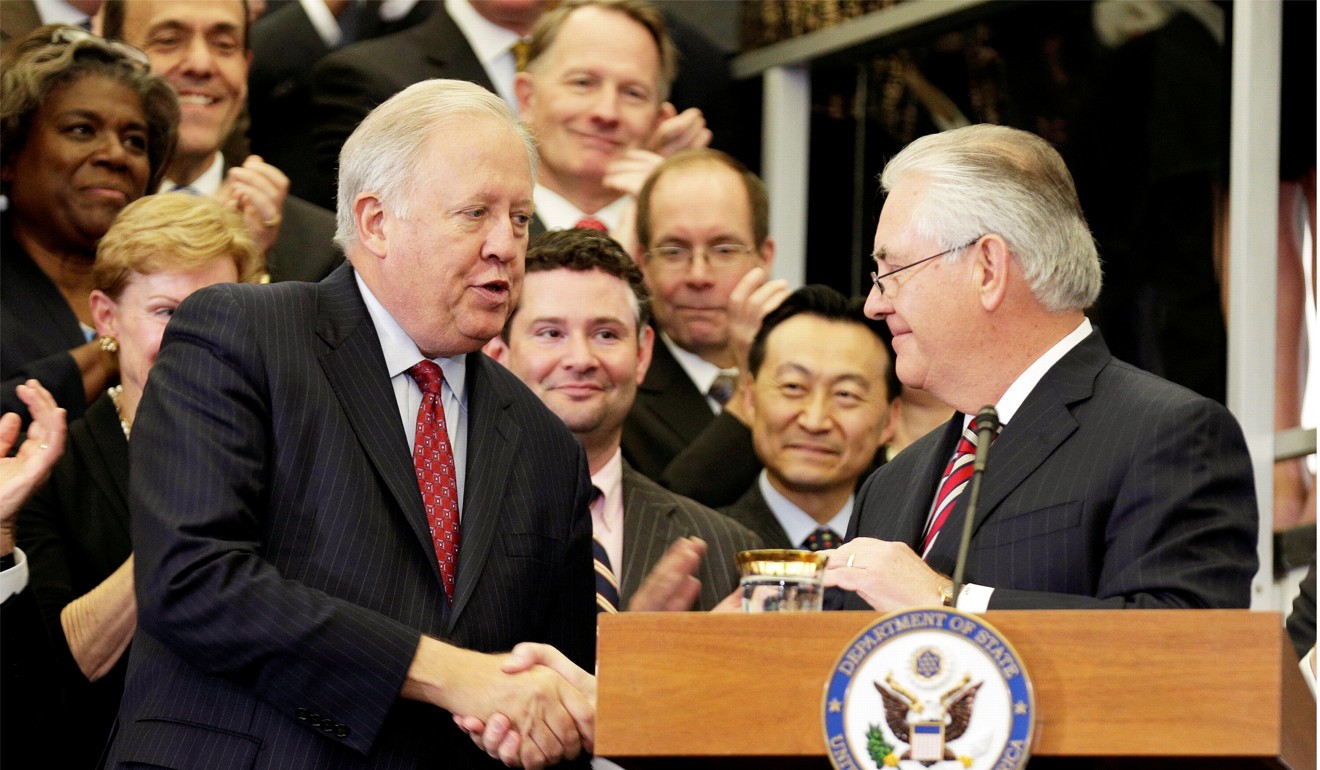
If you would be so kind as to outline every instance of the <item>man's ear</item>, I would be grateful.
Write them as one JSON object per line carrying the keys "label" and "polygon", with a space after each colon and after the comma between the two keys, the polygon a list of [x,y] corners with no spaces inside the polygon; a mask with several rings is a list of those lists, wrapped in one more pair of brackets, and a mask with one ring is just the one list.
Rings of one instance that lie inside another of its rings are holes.
{"label": "man's ear", "polygon": [[767,237],[761,245],[759,250],[763,265],[768,279],[771,274],[775,254],[775,243],[772,237]]}
{"label": "man's ear", "polygon": [[652,360],[655,341],[654,329],[650,325],[646,325],[639,335],[638,363],[636,376],[638,384],[643,382]]}
{"label": "man's ear", "polygon": [[520,72],[515,75],[514,84],[514,93],[518,108],[519,115],[525,122],[529,119],[531,102],[534,97],[535,86],[534,79],[529,72]]}
{"label": "man's ear", "polygon": [[388,253],[388,229],[386,225],[387,214],[382,203],[376,193],[364,192],[359,194],[354,200],[352,206],[354,220],[360,242],[372,255],[382,260]]}
{"label": "man's ear", "polygon": [[1012,266],[1012,254],[1006,242],[1001,236],[992,234],[982,237],[972,248],[972,256],[974,260],[974,273],[982,306],[987,312],[993,312],[1003,303],[1008,291],[1010,270]]}
{"label": "man's ear", "polygon": [[508,361],[509,349],[507,343],[498,335],[485,344],[482,349],[487,355],[508,369]]}

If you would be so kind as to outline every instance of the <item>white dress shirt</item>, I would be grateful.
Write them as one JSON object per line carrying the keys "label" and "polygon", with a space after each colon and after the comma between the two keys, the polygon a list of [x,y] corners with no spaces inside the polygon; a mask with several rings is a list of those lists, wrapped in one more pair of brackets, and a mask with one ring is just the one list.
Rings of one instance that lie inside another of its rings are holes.
{"label": "white dress shirt", "polygon": [[213,160],[197,179],[186,185],[181,185],[167,179],[163,180],[159,188],[158,193],[172,192],[186,186],[198,194],[214,197],[219,190],[224,180],[224,161],[222,153],[218,151],[214,155]]}
{"label": "white dress shirt", "polygon": [[534,199],[536,215],[548,230],[560,230],[574,227],[583,217],[589,217],[599,220],[612,232],[618,228],[630,202],[629,196],[623,195],[596,212],[589,214],[583,212],[567,199],[550,189],[538,184],[534,190]]}
{"label": "white dress shirt", "polygon": [[516,72],[516,63],[512,48],[521,38],[517,33],[493,23],[479,14],[467,0],[445,0],[445,10],[461,32],[494,85],[497,94],[517,113],[518,105],[513,85]]}
{"label": "white dress shirt", "polygon": [[[378,336],[406,437],[410,456],[415,442],[417,417],[423,393],[407,370],[425,358],[414,342],[377,300],[356,271],[354,276]],[[430,359],[440,366],[444,376],[441,394],[447,431],[454,454],[460,517],[462,513],[465,485],[468,412],[468,402],[465,384],[466,372],[465,353],[453,357]]]}
{"label": "white dress shirt", "polygon": [[709,395],[710,389],[720,375],[727,372],[737,376],[737,369],[726,370],[681,347],[662,331],[658,336],[698,390],[702,393],[712,412],[718,415],[722,410],[722,405]]}

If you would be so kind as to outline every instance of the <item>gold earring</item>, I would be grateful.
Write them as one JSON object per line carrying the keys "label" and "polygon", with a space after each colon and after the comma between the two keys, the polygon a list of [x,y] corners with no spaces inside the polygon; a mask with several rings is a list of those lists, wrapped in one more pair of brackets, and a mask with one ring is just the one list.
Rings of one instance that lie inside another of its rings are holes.
{"label": "gold earring", "polygon": [[116,339],[110,336],[102,336],[99,340],[100,349],[106,353],[113,354],[117,353],[119,349],[119,345]]}

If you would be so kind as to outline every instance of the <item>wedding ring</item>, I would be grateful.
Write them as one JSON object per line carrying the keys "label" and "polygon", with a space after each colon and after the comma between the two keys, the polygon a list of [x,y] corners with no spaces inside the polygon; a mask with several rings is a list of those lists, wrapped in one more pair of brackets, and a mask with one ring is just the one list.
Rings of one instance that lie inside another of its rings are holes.
{"label": "wedding ring", "polygon": [[850,554],[846,563],[846,567],[853,567],[856,556],[855,552],[854,554]]}
{"label": "wedding ring", "polygon": [[41,450],[45,450],[49,448],[48,444],[43,443],[43,444],[38,445]]}
{"label": "wedding ring", "polygon": [[278,214],[270,219],[262,221],[262,226],[266,228],[272,228],[278,226],[282,221],[282,214]]}

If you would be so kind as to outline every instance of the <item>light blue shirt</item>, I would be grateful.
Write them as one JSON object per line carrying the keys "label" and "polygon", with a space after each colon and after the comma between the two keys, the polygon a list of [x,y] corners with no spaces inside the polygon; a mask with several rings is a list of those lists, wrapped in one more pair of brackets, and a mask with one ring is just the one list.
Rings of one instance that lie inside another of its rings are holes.
{"label": "light blue shirt", "polygon": [[[407,370],[425,358],[414,342],[378,301],[356,271],[354,277],[377,333],[407,440],[407,447],[410,457],[416,436],[416,421],[423,393]],[[455,458],[456,480],[461,517],[465,489],[468,407],[466,388],[466,353],[451,357],[430,359],[440,366],[444,376],[441,394],[447,430]]]}
{"label": "light blue shirt", "polygon": [[811,533],[821,526],[825,526],[833,530],[841,540],[847,532],[856,496],[850,495],[845,504],[826,524],[822,525],[787,498],[778,492],[769,481],[767,471],[763,469],[758,479],[759,488],[768,506],[795,547],[804,547],[804,542]]}

